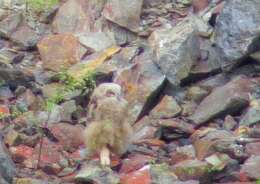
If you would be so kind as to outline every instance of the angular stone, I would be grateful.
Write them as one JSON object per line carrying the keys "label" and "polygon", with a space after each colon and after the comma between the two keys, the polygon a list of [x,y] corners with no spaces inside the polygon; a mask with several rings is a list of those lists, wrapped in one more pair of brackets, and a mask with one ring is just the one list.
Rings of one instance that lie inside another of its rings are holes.
{"label": "angular stone", "polygon": [[56,15],[52,24],[53,31],[56,33],[80,33],[89,32],[91,28],[90,23],[90,18],[87,13],[88,11],[88,1],[82,0],[69,0],[63,4],[59,9]]}
{"label": "angular stone", "polygon": [[203,100],[195,111],[193,115],[188,118],[193,121],[196,125],[199,125],[204,123],[214,118],[227,115],[228,114],[236,113],[248,105],[249,98],[248,93],[252,90],[253,84],[248,78],[244,77],[238,77],[233,80],[225,85],[220,87],[218,87],[212,91],[212,93]]}
{"label": "angular stone", "polygon": [[195,12],[199,12],[203,10],[208,6],[209,2],[209,0],[192,0],[192,4],[194,11]]}
{"label": "angular stone", "polygon": [[197,33],[197,29],[193,23],[192,19],[188,19],[184,21],[172,28],[160,29],[153,32],[149,39],[150,44],[153,49],[154,55],[154,60],[158,65],[162,71],[166,76],[170,83],[174,85],[178,85],[181,81],[189,76],[189,73],[192,66],[197,60],[200,54],[199,47],[200,49]]}
{"label": "angular stone", "polygon": [[114,80],[118,84],[121,86],[129,105],[129,122],[133,123],[141,117],[145,111],[149,108],[158,94],[163,85],[165,81],[165,77],[151,60],[151,52],[145,51],[144,53],[136,57],[133,61],[133,65],[118,72]]}
{"label": "angular stone", "polygon": [[9,131],[7,135],[6,135],[4,140],[5,144],[7,144],[9,146],[16,146],[22,143],[22,139],[20,134],[16,131],[14,130],[10,130],[12,131]]}
{"label": "angular stone", "polygon": [[239,125],[242,126],[248,126],[253,125],[260,122],[260,99],[256,99],[258,100],[254,100],[250,102],[250,106],[240,120]]}
{"label": "angular stone", "polygon": [[108,0],[104,8],[103,12],[103,16],[107,19],[121,26],[133,31],[137,31],[137,29],[139,26],[140,17],[143,3],[143,0]]}
{"label": "angular stone", "polygon": [[201,101],[202,101],[203,98],[207,96],[209,92],[206,90],[198,86],[192,86],[194,87],[190,87],[188,90],[186,95],[187,99],[191,100],[198,103]]}
{"label": "angular stone", "polygon": [[152,180],[152,183],[165,184],[172,184],[177,180],[177,176],[175,174],[170,168],[168,164],[162,163],[164,164],[155,164],[151,165],[150,172]]}
{"label": "angular stone", "polygon": [[101,183],[114,184],[119,183],[119,179],[117,175],[109,168],[101,168],[93,164],[89,164],[85,166],[84,166],[75,177],[76,181],[83,182],[88,182]]}
{"label": "angular stone", "polygon": [[245,150],[246,148],[246,153],[248,153],[250,155],[256,155],[260,156],[260,142],[255,142],[257,143],[252,143],[246,144]]}
{"label": "angular stone", "polygon": [[57,123],[59,124],[54,124],[50,127],[50,131],[59,142],[60,145],[62,145],[64,150],[68,151],[73,152],[78,149],[82,145],[84,145],[83,138],[83,133],[84,127],[79,125],[73,125],[66,123]]}
{"label": "angular stone", "polygon": [[260,156],[251,156],[250,158],[246,160],[244,164],[242,165],[241,170],[242,171],[246,173],[250,178],[255,179],[259,179],[260,177]]}
{"label": "angular stone", "polygon": [[15,14],[12,14],[7,17],[2,21],[0,23],[0,36],[6,38],[10,38],[11,34],[15,31],[16,31],[17,27],[20,25],[23,20],[23,18],[22,14],[18,13],[13,13]]}
{"label": "angular stone", "polygon": [[181,113],[181,109],[180,107],[174,98],[170,96],[164,96],[161,101],[160,101],[158,105],[156,105],[154,109],[150,112],[150,116],[153,118],[158,119],[172,118],[177,116]]}
{"label": "angular stone", "polygon": [[237,123],[236,121],[232,116],[228,115],[227,117],[226,115],[223,126],[226,130],[232,130],[236,127]]}
{"label": "angular stone", "polygon": [[210,167],[208,163],[202,161],[196,160],[188,160],[184,161],[174,165],[173,168],[174,173],[178,176],[178,178],[185,181],[186,180],[190,180],[194,179],[194,180],[198,179],[199,180],[203,178],[205,180],[208,175],[208,171]]}
{"label": "angular stone", "polygon": [[161,126],[161,137],[166,140],[172,140],[177,139],[182,137],[186,137],[194,132],[194,128],[193,125],[186,122],[182,120],[178,119],[163,119],[159,121],[159,125]]}
{"label": "angular stone", "polygon": [[76,37],[75,37],[71,34],[60,34],[56,35],[51,35],[44,38],[37,44],[40,54],[41,58],[43,62],[43,68],[58,72],[59,71],[67,69],[74,64],[78,63],[80,61],[81,55],[80,49],[80,44],[77,39]]}
{"label": "angular stone", "polygon": [[123,184],[152,184],[151,176],[149,170],[149,166],[144,166],[144,167],[140,169],[130,173],[129,174],[125,174],[121,175],[120,179],[120,183]]}
{"label": "angular stone", "polygon": [[12,183],[12,181],[14,177],[16,174],[16,169],[14,164],[8,153],[6,148],[4,144],[1,139],[0,148],[0,161],[1,159],[0,166],[0,177],[8,183]]}
{"label": "angular stone", "polygon": [[259,39],[260,12],[260,1],[256,0],[245,1],[241,0],[235,0],[233,1],[229,1],[225,3],[224,7],[219,16],[216,23],[216,32],[215,39],[216,45],[219,50],[219,55],[222,56],[222,67],[231,66],[248,55],[259,49],[258,39]]}
{"label": "angular stone", "polygon": [[156,158],[147,155],[135,154],[130,154],[129,157],[123,160],[122,167],[121,167],[119,172],[122,173],[129,173],[140,169],[147,164],[149,164],[149,162],[151,162]]}
{"label": "angular stone", "polygon": [[37,34],[28,24],[24,23],[22,24],[24,25],[20,25],[15,32],[14,31],[10,37],[11,40],[16,43],[16,44],[23,49],[30,49],[36,46],[37,43],[40,39],[40,35]]}
{"label": "angular stone", "polygon": [[82,34],[78,35],[79,42],[83,45],[89,49],[93,52],[99,52],[103,50],[113,46],[114,45],[116,45],[115,40],[109,35],[103,32],[90,32],[92,33]]}

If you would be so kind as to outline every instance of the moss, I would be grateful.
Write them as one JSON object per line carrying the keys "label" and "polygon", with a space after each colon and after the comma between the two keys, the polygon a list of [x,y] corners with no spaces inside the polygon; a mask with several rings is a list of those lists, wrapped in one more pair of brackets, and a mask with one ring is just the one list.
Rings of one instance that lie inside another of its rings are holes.
{"label": "moss", "polygon": [[58,4],[59,0],[25,0],[25,1],[29,10],[30,8],[31,10],[39,12],[48,10],[52,8],[54,6]]}

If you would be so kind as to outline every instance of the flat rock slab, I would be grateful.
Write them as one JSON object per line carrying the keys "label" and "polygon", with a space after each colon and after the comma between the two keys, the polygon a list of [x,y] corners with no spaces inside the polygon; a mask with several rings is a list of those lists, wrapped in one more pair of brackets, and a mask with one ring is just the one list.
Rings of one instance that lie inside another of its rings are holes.
{"label": "flat rock slab", "polygon": [[234,79],[225,85],[220,87],[215,88],[210,95],[209,95],[203,100],[195,111],[193,115],[188,118],[193,121],[196,125],[199,125],[204,123],[214,118],[220,117],[221,116],[239,112],[242,109],[248,105],[249,99],[248,93],[252,90],[253,86],[253,83],[248,78],[240,76]]}

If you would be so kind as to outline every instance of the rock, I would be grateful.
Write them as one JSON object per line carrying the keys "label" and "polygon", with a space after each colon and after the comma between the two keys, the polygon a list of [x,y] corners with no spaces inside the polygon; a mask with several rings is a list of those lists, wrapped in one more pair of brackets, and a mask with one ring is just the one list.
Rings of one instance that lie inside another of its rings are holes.
{"label": "rock", "polygon": [[74,64],[78,63],[80,60],[82,55],[81,51],[81,47],[76,37],[75,37],[71,34],[59,34],[57,35],[52,35],[44,37],[37,45],[40,53],[41,58],[43,62],[43,67],[46,69],[57,72],[63,70],[67,69]]}
{"label": "rock", "polygon": [[256,0],[247,1],[239,0],[229,1],[225,3],[224,7],[217,20],[216,25],[216,32],[215,39],[216,45],[219,50],[219,55],[222,56],[222,67],[227,67],[233,65],[248,55],[259,49],[259,45],[258,45],[257,41],[259,37],[259,32],[258,28],[260,24],[260,18],[259,20],[260,14],[259,8],[260,6],[260,2]]}
{"label": "rock", "polygon": [[96,183],[100,183],[115,184],[119,183],[119,179],[117,175],[109,168],[101,168],[93,164],[87,164],[87,165],[83,167],[75,177],[76,181],[83,182],[88,182],[92,183],[92,182]]}
{"label": "rock", "polygon": [[242,126],[248,126],[253,125],[260,122],[260,99],[256,99],[258,100],[254,100],[250,102],[250,106],[246,111],[245,113],[240,120],[239,125]]}
{"label": "rock", "polygon": [[11,14],[2,21],[0,23],[0,36],[6,38],[10,38],[13,32],[15,32],[17,28],[23,20],[23,18],[22,14],[18,13],[13,13],[15,14]]}
{"label": "rock", "polygon": [[198,86],[192,86],[194,87],[190,87],[187,91],[186,98],[189,100],[191,100],[198,103],[202,101],[204,97],[206,97],[207,96],[209,92],[206,90]]}
{"label": "rock", "polygon": [[143,0],[108,0],[106,3],[102,13],[105,18],[115,23],[132,31],[136,32],[139,26],[140,17],[143,3]]}
{"label": "rock", "polygon": [[0,89],[0,100],[5,100],[10,99],[14,97],[14,94],[13,93],[8,86],[1,86]]}
{"label": "rock", "polygon": [[163,119],[159,121],[159,125],[161,126],[160,133],[161,138],[168,141],[173,140],[184,137],[186,137],[194,132],[194,126],[182,120],[178,119]]}
{"label": "rock", "polygon": [[150,139],[155,137],[155,132],[156,134],[157,128],[155,127],[149,126],[145,126],[141,128],[136,130],[136,132],[135,132],[133,137],[133,141],[137,141],[143,139]]}
{"label": "rock", "polygon": [[192,66],[197,60],[200,54],[199,47],[199,43],[197,35],[197,30],[194,26],[191,20],[183,21],[173,28],[169,28],[157,30],[153,32],[149,39],[150,44],[153,49],[155,63],[157,63],[160,68],[167,78],[172,85],[178,85],[181,81],[189,76],[189,73]]}
{"label": "rock", "polygon": [[125,174],[133,172],[140,169],[154,160],[156,158],[147,155],[137,154],[132,154],[127,157],[129,158],[124,159],[122,163],[122,165],[119,172]]}
{"label": "rock", "polygon": [[140,118],[143,114],[145,112],[150,108],[151,104],[156,97],[159,93],[163,86],[165,81],[165,77],[155,65],[152,61],[151,56],[149,51],[145,51],[144,53],[136,57],[133,61],[133,65],[124,69],[121,71],[119,71],[115,77],[114,82],[120,85],[125,95],[125,99],[128,101],[129,107],[129,122],[133,123]]}
{"label": "rock", "polygon": [[12,160],[8,154],[7,150],[5,146],[1,140],[0,149],[0,158],[1,162],[0,163],[0,178],[7,183],[12,183],[12,181],[14,177],[16,174],[16,169],[14,164]]}
{"label": "rock", "polygon": [[250,178],[255,179],[259,179],[260,177],[260,166],[259,168],[260,160],[260,156],[251,156],[250,158],[246,160],[244,164],[242,165],[241,170],[241,171],[246,173]]}
{"label": "rock", "polygon": [[0,66],[0,80],[5,81],[10,87],[14,87],[14,88],[20,85],[28,86],[32,80],[33,82],[34,80],[34,79],[33,75],[23,70],[16,68],[12,67],[10,68],[5,66],[3,67]]}
{"label": "rock", "polygon": [[152,180],[152,183],[165,184],[170,184],[174,183],[177,179],[177,177],[170,168],[169,165],[165,164],[153,164],[155,165],[151,165],[150,172]]}
{"label": "rock", "polygon": [[76,103],[74,100],[69,100],[71,101],[67,101],[61,104],[62,109],[61,120],[62,121],[67,122],[71,122],[72,120],[72,114],[77,110]]}
{"label": "rock", "polygon": [[14,31],[10,37],[10,39],[14,42],[22,49],[31,49],[35,47],[37,43],[40,39],[40,35],[36,34],[38,33],[32,29],[28,24],[24,23],[23,24],[19,26],[15,32]]}
{"label": "rock", "polygon": [[12,131],[9,131],[5,137],[4,141],[6,145],[7,144],[9,146],[16,146],[22,143],[22,139],[20,134],[16,131],[14,130],[10,130]]}
{"label": "rock", "polygon": [[82,145],[84,145],[83,138],[83,133],[84,127],[79,125],[73,125],[66,123],[60,123],[56,124],[53,124],[50,128],[50,130],[54,137],[58,140],[60,145],[62,145],[64,150],[68,151],[73,152],[78,149]]}
{"label": "rock", "polygon": [[214,118],[222,116],[239,112],[242,109],[248,105],[248,103],[249,99],[248,94],[252,89],[253,86],[252,81],[244,77],[237,77],[237,78],[231,81],[225,85],[217,88],[212,91],[212,93],[203,100],[195,111],[193,115],[188,118],[193,121],[196,125],[200,125]]}
{"label": "rock", "polygon": [[237,126],[237,122],[236,121],[232,116],[228,115],[225,117],[225,118],[223,126],[226,130],[232,130]]}
{"label": "rock", "polygon": [[15,63],[19,63],[24,57],[24,54],[22,53],[17,52],[19,51],[4,48],[0,50],[0,52],[1,64],[6,65]]}
{"label": "rock", "polygon": [[53,21],[52,26],[53,32],[58,33],[84,33],[89,32],[91,28],[90,21],[91,20],[88,14],[88,2],[84,0],[76,0],[78,1],[73,0],[69,0],[63,4],[59,9]]}
{"label": "rock", "polygon": [[203,10],[208,6],[209,2],[209,0],[192,0],[192,5],[195,13],[198,12],[202,11]]}
{"label": "rock", "polygon": [[180,107],[174,98],[170,96],[164,96],[160,102],[156,105],[150,113],[150,116],[153,118],[158,119],[173,118],[177,116],[181,113],[181,109]]}
{"label": "rock", "polygon": [[252,143],[246,144],[245,149],[246,149],[246,153],[248,153],[250,155],[255,155],[260,156],[260,142],[255,142],[257,143]]}
{"label": "rock", "polygon": [[24,109],[25,111],[32,110],[36,103],[36,97],[32,92],[31,90],[27,89],[24,93],[19,96],[16,102],[17,107],[21,109]]}
{"label": "rock", "polygon": [[123,184],[150,184],[152,183],[151,176],[149,170],[149,166],[145,165],[147,166],[145,166],[140,169],[135,171],[128,174],[121,175],[120,179],[121,177],[120,183]]}
{"label": "rock", "polygon": [[114,41],[112,37],[111,39],[111,36],[103,32],[95,32],[91,33],[83,34],[78,35],[79,42],[83,45],[89,49],[93,52],[99,52],[103,50],[113,46],[114,45],[116,45],[115,40]]}
{"label": "rock", "polygon": [[174,165],[173,168],[174,173],[178,176],[179,179],[183,181],[188,180],[193,180],[191,179],[198,180],[207,180],[209,168],[210,168],[209,164],[205,162],[197,160],[188,160],[184,161]]}
{"label": "rock", "polygon": [[[40,162],[39,165],[40,167],[45,173],[54,175],[59,173],[62,169],[62,166],[59,164],[62,163],[65,158],[62,154],[61,152],[63,149],[60,145],[50,141],[46,138],[43,138],[43,142],[42,146]],[[34,167],[37,163],[38,157],[39,156],[40,144],[38,144],[33,151],[33,156],[27,161],[29,162],[30,161]]]}

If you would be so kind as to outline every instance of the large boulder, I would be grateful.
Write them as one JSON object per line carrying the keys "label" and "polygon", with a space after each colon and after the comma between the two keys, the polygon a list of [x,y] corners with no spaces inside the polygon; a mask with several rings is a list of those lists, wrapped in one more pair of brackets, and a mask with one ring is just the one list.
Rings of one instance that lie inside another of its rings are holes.
{"label": "large boulder", "polygon": [[154,53],[154,58],[155,62],[166,76],[170,83],[174,85],[178,85],[182,80],[188,77],[192,66],[198,60],[200,53],[199,47],[200,49],[197,33],[197,28],[193,23],[192,19],[187,19],[181,22],[176,26],[172,28],[165,28],[154,31],[150,37],[149,41]]}
{"label": "large boulder", "polygon": [[43,67],[46,69],[54,71],[59,71],[67,69],[71,66],[79,62],[82,55],[81,51],[81,47],[79,42],[77,38],[71,34],[64,33],[64,34],[53,35],[47,36],[40,41],[37,45],[40,53],[41,58],[43,62]]}
{"label": "large boulder", "polygon": [[256,0],[250,0],[246,1],[242,0],[234,0],[230,1],[226,1],[223,9],[216,23],[216,30],[215,39],[216,45],[219,50],[219,55],[222,56],[222,67],[232,66],[235,63],[245,57],[249,54],[255,51],[260,49],[259,41],[260,35],[260,1]]}
{"label": "large boulder", "polygon": [[133,123],[140,118],[147,109],[149,109],[154,100],[157,96],[163,86],[165,79],[165,77],[153,62],[151,57],[151,53],[149,51],[145,51],[144,53],[134,59],[132,66],[125,68],[118,72],[114,80],[116,84],[117,82],[121,86],[124,93],[125,97],[129,104],[129,121]]}
{"label": "large boulder", "polygon": [[104,8],[103,13],[104,17],[109,20],[121,26],[133,31],[137,31],[137,29],[139,25],[140,18],[143,2],[143,0],[108,0]]}
{"label": "large boulder", "polygon": [[53,31],[56,33],[76,33],[89,32],[90,30],[90,18],[87,13],[87,1],[83,0],[69,0],[63,4],[59,9],[56,15],[52,24]]}
{"label": "large boulder", "polygon": [[247,106],[249,101],[249,97],[248,95],[252,89],[254,85],[253,81],[243,76],[241,76],[234,79],[225,85],[220,87],[215,88],[209,96],[208,96],[203,100],[195,111],[193,115],[188,118],[193,121],[196,125],[199,125],[217,117],[239,112],[242,109]]}

